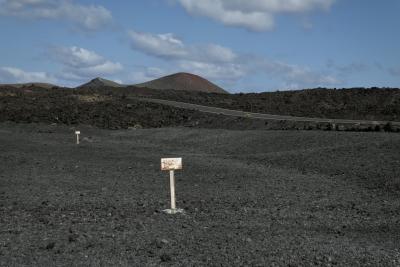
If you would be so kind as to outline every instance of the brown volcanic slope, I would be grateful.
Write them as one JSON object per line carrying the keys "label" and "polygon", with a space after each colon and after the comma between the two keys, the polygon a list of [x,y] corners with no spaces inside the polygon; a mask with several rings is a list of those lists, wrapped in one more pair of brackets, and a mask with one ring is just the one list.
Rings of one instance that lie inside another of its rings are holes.
{"label": "brown volcanic slope", "polygon": [[201,77],[193,74],[187,73],[177,73],[163,77],[147,82],[134,85],[140,87],[145,87],[153,89],[169,89],[189,91],[197,91],[211,93],[216,93],[227,94],[229,93],[220,87]]}

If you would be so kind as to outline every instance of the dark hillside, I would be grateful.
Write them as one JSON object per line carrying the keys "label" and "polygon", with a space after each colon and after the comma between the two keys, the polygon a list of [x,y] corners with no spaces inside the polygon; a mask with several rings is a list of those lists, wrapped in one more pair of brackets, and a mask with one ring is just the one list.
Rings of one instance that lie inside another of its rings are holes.
{"label": "dark hillside", "polygon": [[[254,94],[237,94],[233,95],[172,90],[156,90],[131,86],[121,88],[107,87],[91,87],[75,89],[65,88],[57,88],[49,89],[37,87],[19,88],[4,86],[0,89],[0,121],[57,123],[70,124],[88,124],[104,128],[125,128],[137,126],[147,127],[191,126],[213,128],[244,129],[331,129],[332,125],[321,125],[314,123],[302,123],[283,121],[266,121],[243,118],[238,118],[196,111],[160,104],[141,102],[133,97],[140,97],[165,99],[218,107],[263,113],[309,117],[389,121],[400,121],[400,89],[355,89],[333,90],[322,89]],[[385,126],[382,124],[378,127],[367,125],[368,130],[399,130],[390,127],[394,125]],[[356,130],[361,128],[348,125],[345,129]]]}
{"label": "dark hillside", "polygon": [[124,85],[118,83],[113,81],[98,77],[86,83],[79,86],[77,87],[80,88],[95,88],[104,86],[111,87],[123,87]]}
{"label": "dark hillside", "polygon": [[171,90],[165,91],[160,91],[150,90],[146,92],[131,88],[132,94],[205,105],[252,112],[309,117],[345,119],[380,120],[400,121],[400,89],[377,88],[369,89],[362,88],[342,89],[338,90],[332,89],[312,89],[296,91],[270,92],[260,93],[238,94],[223,95],[219,94],[207,94],[199,92],[175,91]]}
{"label": "dark hillside", "polygon": [[161,90],[170,89],[186,91],[195,91],[209,93],[213,93],[228,94],[225,90],[211,82],[197,75],[192,74],[188,73],[177,73],[163,77],[147,82],[135,85],[137,87],[144,87],[148,88]]}

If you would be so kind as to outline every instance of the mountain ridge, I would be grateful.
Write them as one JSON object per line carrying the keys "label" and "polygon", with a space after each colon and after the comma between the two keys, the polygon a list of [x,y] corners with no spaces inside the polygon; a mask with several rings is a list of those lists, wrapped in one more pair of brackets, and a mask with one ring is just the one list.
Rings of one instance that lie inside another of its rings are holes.
{"label": "mountain ridge", "polygon": [[50,89],[54,87],[59,87],[59,86],[54,84],[41,82],[28,82],[26,83],[10,83],[0,84],[0,86],[7,86],[17,88],[21,88],[38,87],[48,89]]}
{"label": "mountain ridge", "polygon": [[188,91],[194,91],[212,93],[229,94],[227,91],[215,84],[200,76],[194,74],[184,72],[180,72],[172,74],[146,82],[133,85],[139,87],[143,87],[160,90],[170,89]]}
{"label": "mountain ridge", "polygon": [[[94,89],[102,87],[121,88],[125,88],[131,86],[146,89],[144,88],[159,90],[174,90],[194,92],[219,93],[220,94],[230,94],[226,90],[206,79],[200,76],[194,74],[183,72],[176,73],[165,76],[145,82],[136,84],[121,84],[117,82],[100,77],[97,77],[87,82],[72,88],[79,89]],[[63,87],[54,84],[35,82],[30,82],[28,83],[0,84],[0,86],[8,86],[16,88],[36,87],[39,88],[50,89],[54,87]]]}
{"label": "mountain ridge", "polygon": [[75,88],[90,88],[103,86],[114,87],[124,87],[125,85],[120,84],[116,82],[104,78],[98,77],[96,77],[88,82],[78,86]]}

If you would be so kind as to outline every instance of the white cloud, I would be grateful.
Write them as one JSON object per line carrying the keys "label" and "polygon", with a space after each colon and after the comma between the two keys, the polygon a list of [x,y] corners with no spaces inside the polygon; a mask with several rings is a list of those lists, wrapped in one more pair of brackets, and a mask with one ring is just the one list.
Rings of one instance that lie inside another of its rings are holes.
{"label": "white cloud", "polygon": [[122,64],[118,62],[113,62],[104,58],[93,51],[88,50],[80,47],[73,46],[71,47],[55,47],[50,50],[50,56],[59,63],[63,65],[63,72],[59,76],[66,80],[82,80],[87,78],[91,78],[99,76],[112,75],[121,72],[123,68]]}
{"label": "white cloud", "polygon": [[209,44],[207,45],[198,47],[194,47],[192,48],[192,52],[196,54],[197,52],[197,56],[196,59],[203,59],[203,58],[208,61],[219,62],[230,62],[234,61],[237,57],[237,55],[230,49],[229,48],[214,44]]}
{"label": "white cloud", "polygon": [[[184,43],[181,39],[170,33],[160,34],[142,33],[134,31],[128,31],[131,41],[132,48],[149,55],[161,58],[168,61],[172,61],[176,64],[173,68],[170,68],[170,72],[186,71],[206,77],[209,79],[230,80],[239,79],[245,75],[242,65],[237,63],[238,55],[229,48],[215,44],[200,44],[192,45]],[[165,71],[160,71],[156,68],[145,69],[134,73],[135,80],[143,81],[157,78],[166,73]]]}
{"label": "white cloud", "polygon": [[88,76],[97,76],[110,75],[115,74],[123,70],[123,67],[121,63],[117,62],[105,61],[104,63],[96,65],[78,69],[76,73],[82,74]]}
{"label": "white cloud", "polygon": [[89,31],[100,30],[112,23],[112,16],[111,12],[102,6],[76,4],[69,0],[0,0],[0,15],[5,16],[11,16],[23,18],[38,19],[42,19],[65,20],[73,23],[81,30]]}
{"label": "white cloud", "polygon": [[68,47],[59,46],[52,48],[52,53],[53,57],[65,65],[72,68],[79,68],[92,66],[100,64],[104,62],[104,58],[92,51],[87,50],[83,48],[77,47],[76,46]]}
{"label": "white cloud", "polygon": [[21,83],[36,82],[51,83],[55,83],[56,79],[47,73],[45,72],[31,72],[25,71],[21,69],[12,67],[0,67],[0,83]]}
{"label": "white cloud", "polygon": [[[295,13],[312,11],[314,9],[329,9],[335,0],[216,0],[221,2],[224,7],[228,9],[241,10],[245,12],[259,11],[275,13],[280,13],[284,12]],[[180,0],[184,2],[193,0]]]}
{"label": "white cloud", "polygon": [[259,71],[264,74],[273,77],[279,77],[283,81],[285,85],[291,85],[292,88],[294,84],[299,87],[328,87],[338,85],[343,82],[331,75],[313,71],[313,70],[305,66],[301,66],[282,62],[278,61],[273,61],[265,59],[252,59],[254,63],[253,67],[253,71]]}
{"label": "white cloud", "polygon": [[130,30],[128,33],[131,39],[133,48],[140,50],[148,54],[160,57],[180,58],[188,55],[185,47],[181,41],[171,33],[161,34],[157,34],[143,33]]}
{"label": "white cloud", "polygon": [[273,18],[270,14],[262,12],[257,11],[245,12],[239,9],[229,9],[224,6],[224,1],[220,0],[205,0],[199,1],[193,0],[177,0],[185,9],[189,13],[193,15],[198,15],[208,17],[220,22],[228,26],[236,26],[243,27],[250,30],[257,31],[261,31],[270,29],[274,26]]}
{"label": "white cloud", "polygon": [[145,82],[162,77],[163,76],[170,74],[174,72],[178,72],[175,70],[171,70],[167,71],[163,69],[156,67],[144,67],[137,71],[132,72],[129,78],[128,82],[133,83],[140,83]]}
{"label": "white cloud", "polygon": [[177,0],[189,14],[203,16],[207,17],[224,24],[224,25],[242,27],[254,31],[260,31],[271,30],[274,25],[274,16],[281,13],[303,13],[312,11],[317,9],[328,10],[335,1],[336,0],[200,0]]}
{"label": "white cloud", "polygon": [[182,40],[170,33],[159,34],[143,33],[130,30],[132,31],[128,31],[131,41],[131,45],[133,49],[139,50],[149,55],[164,58],[178,60],[191,60],[209,62],[231,62],[236,58],[236,54],[230,49],[216,44],[196,45],[185,45]]}
{"label": "white cloud", "polygon": [[300,86],[333,86],[341,82],[332,75],[326,75],[312,70],[306,67],[295,65],[268,59],[262,56],[238,54],[234,52],[229,48],[215,44],[193,45],[187,44],[177,37],[170,33],[162,34],[141,33],[134,31],[129,32],[132,43],[132,48],[152,56],[160,58],[172,64],[167,71],[161,70],[157,68],[149,68],[134,72],[132,76],[135,81],[140,82],[150,80],[164,75],[168,73],[179,72],[190,72],[218,82],[231,83],[250,76],[259,75],[270,77],[275,79],[279,79],[286,84],[296,84]]}
{"label": "white cloud", "polygon": [[188,72],[202,76],[212,80],[233,81],[240,79],[249,74],[246,69],[246,67],[240,64],[235,63],[221,64],[210,63],[191,61],[183,61],[179,63],[179,67],[186,72]]}

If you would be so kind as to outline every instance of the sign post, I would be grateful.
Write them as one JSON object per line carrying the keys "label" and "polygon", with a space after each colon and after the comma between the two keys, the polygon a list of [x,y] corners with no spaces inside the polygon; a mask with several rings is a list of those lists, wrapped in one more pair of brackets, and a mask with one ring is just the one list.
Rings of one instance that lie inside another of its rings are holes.
{"label": "sign post", "polygon": [[171,205],[171,209],[167,209],[163,211],[167,213],[170,214],[182,213],[184,209],[178,209],[176,208],[175,189],[175,182],[174,171],[182,169],[182,158],[162,158],[161,161],[161,170],[169,170],[170,174],[170,187]]}
{"label": "sign post", "polygon": [[175,190],[175,185],[174,170],[170,170],[170,186],[171,202],[171,210],[175,210],[176,208]]}
{"label": "sign post", "polygon": [[76,144],[79,144],[79,139],[80,131],[75,131],[76,137]]}

